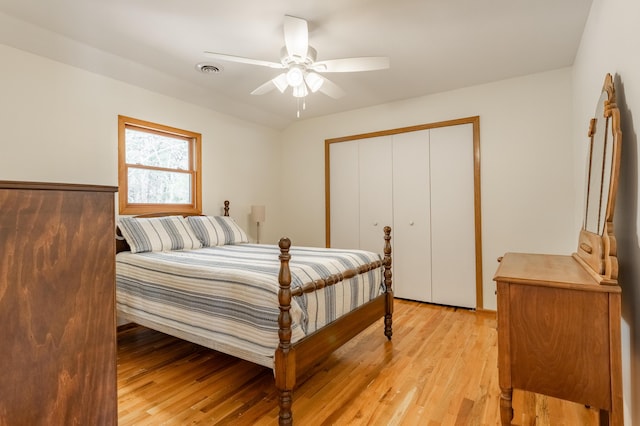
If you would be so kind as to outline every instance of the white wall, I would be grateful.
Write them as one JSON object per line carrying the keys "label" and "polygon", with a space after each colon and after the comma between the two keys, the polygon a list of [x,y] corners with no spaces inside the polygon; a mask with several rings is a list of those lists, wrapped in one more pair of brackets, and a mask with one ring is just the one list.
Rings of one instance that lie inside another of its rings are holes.
{"label": "white wall", "polygon": [[[231,212],[255,239],[255,224],[248,223],[251,204],[260,203],[275,211],[280,201],[279,179],[280,173],[279,132],[209,110],[0,44],[0,130],[0,180],[18,180],[96,184],[117,186],[117,118],[119,114],[201,133],[203,142],[203,208],[205,213],[219,214],[224,199],[231,199]],[[269,217],[272,223],[277,215],[273,214]]]}
{"label": "white wall", "polygon": [[224,199],[232,200],[232,213],[255,239],[255,225],[249,221],[250,204],[266,204],[268,221],[262,226],[262,241],[274,242],[285,232],[298,245],[325,245],[324,170],[324,139],[471,116],[480,115],[483,266],[485,308],[495,309],[493,275],[498,257],[508,250],[566,254],[574,251],[581,218],[586,130],[606,72],[614,73],[623,127],[623,156],[615,225],[619,245],[620,281],[623,288],[623,369],[626,424],[640,423],[640,317],[635,306],[640,306],[640,265],[638,189],[638,164],[640,157],[637,138],[640,119],[633,111],[640,109],[640,58],[638,54],[640,3],[635,0],[594,0],[574,67],[298,122],[282,133],[0,44],[0,130],[0,180],[18,180],[117,185],[117,114],[121,114],[203,133],[203,189],[205,213],[217,214]]}
{"label": "white wall", "polygon": [[[614,221],[614,228],[618,243],[619,279],[622,289],[622,311],[623,387],[626,425],[640,424],[640,317],[637,310],[640,305],[640,211],[638,207],[638,165],[640,158],[637,133],[640,126],[640,58],[638,54],[640,3],[636,0],[594,0],[573,69],[573,98],[574,110],[573,131],[578,161],[586,156],[585,136],[588,122],[595,112],[595,107],[606,73],[611,73],[614,77],[617,101],[621,114],[622,134],[622,155],[620,177]],[[577,186],[583,181],[583,175],[576,174]],[[580,213],[582,199],[575,212]]]}
{"label": "white wall", "polygon": [[573,215],[576,195],[574,189],[573,148],[569,123],[571,119],[571,70],[567,68],[398,102],[298,122],[284,131],[282,152],[283,166],[282,184],[283,214],[289,236],[296,245],[325,245],[324,139],[479,115],[480,121],[482,224],[484,308],[496,309],[493,275],[497,266],[496,259],[508,251],[519,251],[569,254],[575,250],[579,227]]}

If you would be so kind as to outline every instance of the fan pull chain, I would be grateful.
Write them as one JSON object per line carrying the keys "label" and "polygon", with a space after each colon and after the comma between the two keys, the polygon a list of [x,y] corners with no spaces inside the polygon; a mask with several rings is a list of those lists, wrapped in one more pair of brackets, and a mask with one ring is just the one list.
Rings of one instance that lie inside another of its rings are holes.
{"label": "fan pull chain", "polygon": [[[297,118],[300,118],[300,98],[296,98],[297,106]],[[302,109],[303,111],[306,110],[306,96],[302,97]]]}

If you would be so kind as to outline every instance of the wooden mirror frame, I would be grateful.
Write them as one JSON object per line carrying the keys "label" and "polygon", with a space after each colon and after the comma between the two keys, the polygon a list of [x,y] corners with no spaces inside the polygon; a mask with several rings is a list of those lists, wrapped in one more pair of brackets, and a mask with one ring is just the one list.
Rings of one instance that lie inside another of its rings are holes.
{"label": "wooden mirror frame", "polygon": [[[622,133],[620,127],[620,116],[615,99],[615,90],[611,74],[607,74],[596,111],[596,117],[592,118],[590,122],[588,135],[590,139],[590,144],[587,168],[584,221],[579,237],[578,250],[575,257],[597,275],[600,284],[617,284],[618,269],[617,254],[617,245],[613,230],[613,220],[617,188],[618,184]],[[595,214],[595,227],[591,218]]]}

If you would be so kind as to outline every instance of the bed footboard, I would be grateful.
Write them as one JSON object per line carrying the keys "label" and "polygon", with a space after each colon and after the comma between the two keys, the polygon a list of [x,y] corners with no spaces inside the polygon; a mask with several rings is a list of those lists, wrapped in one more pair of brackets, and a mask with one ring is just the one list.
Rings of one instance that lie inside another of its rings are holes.
{"label": "bed footboard", "polygon": [[[278,298],[280,311],[278,319],[279,331],[279,345],[275,353],[275,363],[274,367],[275,381],[279,394],[279,425],[293,425],[292,411],[293,393],[297,377],[306,369],[318,362],[329,353],[349,340],[380,318],[384,317],[384,333],[389,341],[392,336],[393,293],[392,287],[391,228],[387,226],[384,229],[384,256],[383,260],[310,282],[291,290],[291,275],[289,266],[291,241],[287,238],[282,238],[279,243],[280,253],[279,289]],[[383,273],[385,290],[383,294],[331,324],[327,325],[322,331],[313,334],[292,345],[291,340],[292,335],[290,310],[292,297],[322,288],[380,267],[384,267]],[[298,350],[304,356],[299,360],[295,359]]]}

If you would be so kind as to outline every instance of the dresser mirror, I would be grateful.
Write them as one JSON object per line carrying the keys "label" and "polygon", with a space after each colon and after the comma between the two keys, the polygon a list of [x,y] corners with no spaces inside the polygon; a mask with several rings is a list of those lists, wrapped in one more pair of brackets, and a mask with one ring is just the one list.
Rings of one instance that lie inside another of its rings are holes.
{"label": "dresser mirror", "polygon": [[591,119],[588,132],[590,148],[587,163],[584,218],[583,227],[580,233],[577,256],[592,270],[597,274],[603,276],[602,284],[617,279],[617,266],[615,238],[613,234],[613,218],[619,170],[621,135],[619,113],[615,100],[615,92],[612,76],[607,74],[596,109],[595,117]]}
{"label": "dresser mirror", "polygon": [[584,229],[592,233],[601,234],[604,227],[604,221],[606,213],[606,204],[608,197],[604,189],[610,179],[607,179],[607,171],[605,159],[610,153],[611,144],[607,146],[607,129],[608,121],[604,114],[604,103],[608,101],[608,96],[607,92],[603,91],[597,105],[595,117],[591,120],[589,132],[590,136],[590,146],[589,155],[587,163],[585,205]]}

